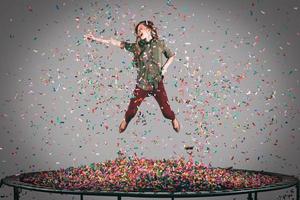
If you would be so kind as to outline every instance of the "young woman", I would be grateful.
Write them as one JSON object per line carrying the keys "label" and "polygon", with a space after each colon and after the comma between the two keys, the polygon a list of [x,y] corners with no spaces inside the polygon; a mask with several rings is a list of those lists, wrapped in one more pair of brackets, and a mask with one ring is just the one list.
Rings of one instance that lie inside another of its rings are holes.
{"label": "young woman", "polygon": [[[97,38],[90,34],[85,34],[85,39],[113,45],[121,48],[133,53],[134,55],[133,62],[138,71],[137,82],[136,86],[133,92],[134,97],[130,99],[130,102],[124,118],[119,127],[119,132],[122,133],[126,129],[129,122],[135,115],[138,109],[137,108],[148,95],[153,95],[159,105],[164,117],[171,120],[173,128],[178,133],[180,129],[180,125],[173,112],[169,104],[166,92],[163,83],[163,79],[169,65],[173,62],[175,55],[166,45],[164,40],[159,39],[156,28],[152,22],[148,20],[145,20],[138,23],[135,27],[136,42],[132,43],[124,41],[119,41],[112,38],[108,39]],[[162,54],[168,59],[163,65]]]}

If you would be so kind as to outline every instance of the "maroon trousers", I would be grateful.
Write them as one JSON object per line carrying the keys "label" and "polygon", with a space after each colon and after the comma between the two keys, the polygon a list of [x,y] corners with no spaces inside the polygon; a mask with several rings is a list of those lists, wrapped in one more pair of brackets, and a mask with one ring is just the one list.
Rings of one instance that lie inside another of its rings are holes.
{"label": "maroon trousers", "polygon": [[172,111],[168,101],[167,95],[163,84],[163,80],[161,80],[156,91],[146,91],[136,86],[133,93],[134,97],[130,99],[130,102],[127,110],[125,114],[125,119],[128,124],[133,117],[134,117],[137,112],[138,108],[137,107],[141,104],[145,97],[149,96],[150,94],[154,96],[159,105],[161,110],[164,117],[171,120],[175,119],[175,115],[173,111]]}

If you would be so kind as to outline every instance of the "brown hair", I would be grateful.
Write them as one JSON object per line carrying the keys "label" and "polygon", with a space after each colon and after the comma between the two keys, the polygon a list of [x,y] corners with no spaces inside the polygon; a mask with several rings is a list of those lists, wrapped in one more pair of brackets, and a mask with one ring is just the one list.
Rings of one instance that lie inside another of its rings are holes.
{"label": "brown hair", "polygon": [[135,24],[135,29],[136,41],[135,46],[136,44],[135,60],[136,60],[138,56],[141,52],[141,50],[139,46],[139,42],[141,39],[138,35],[138,27],[141,23],[142,24],[151,30],[151,34],[152,38],[157,39],[159,39],[157,31],[157,28],[155,27],[153,22],[149,20],[142,20],[144,21],[140,21],[136,26]]}
{"label": "brown hair", "polygon": [[158,39],[157,28],[155,27],[153,22],[149,20],[142,20],[144,21],[140,21],[135,27],[135,33],[137,37],[137,39],[139,38],[138,35],[138,27],[141,23],[142,24],[151,30],[151,36],[156,39]]}

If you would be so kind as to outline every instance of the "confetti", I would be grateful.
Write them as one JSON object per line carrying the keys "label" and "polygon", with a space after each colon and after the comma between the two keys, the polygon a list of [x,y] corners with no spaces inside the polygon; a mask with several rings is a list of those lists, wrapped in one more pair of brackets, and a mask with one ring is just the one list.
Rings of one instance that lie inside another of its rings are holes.
{"label": "confetti", "polygon": [[255,188],[276,183],[281,181],[280,177],[267,175],[256,172],[252,172],[232,169],[232,167],[228,168],[214,168],[205,166],[197,161],[194,162],[191,158],[187,161],[182,157],[175,159],[170,159],[154,160],[136,156],[127,157],[124,153],[119,153],[119,157],[114,160],[109,160],[98,163],[92,163],[88,165],[84,165],[77,167],[62,168],[55,171],[46,171],[20,175],[20,181],[31,184],[36,186],[67,190],[95,190],[108,191],[143,192],[147,191],[162,192],[187,192],[208,191],[230,189]]}

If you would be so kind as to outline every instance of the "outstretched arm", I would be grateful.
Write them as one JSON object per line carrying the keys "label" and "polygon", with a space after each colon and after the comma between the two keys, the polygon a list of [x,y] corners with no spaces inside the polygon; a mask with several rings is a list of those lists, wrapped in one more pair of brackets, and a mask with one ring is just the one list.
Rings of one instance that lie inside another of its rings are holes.
{"label": "outstretched arm", "polygon": [[121,41],[116,40],[112,38],[108,39],[98,38],[94,36],[90,33],[85,35],[84,34],[84,39],[85,39],[98,42],[107,44],[111,44],[115,46],[121,47]]}

